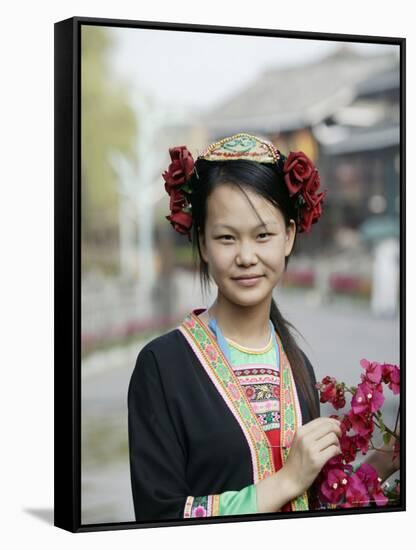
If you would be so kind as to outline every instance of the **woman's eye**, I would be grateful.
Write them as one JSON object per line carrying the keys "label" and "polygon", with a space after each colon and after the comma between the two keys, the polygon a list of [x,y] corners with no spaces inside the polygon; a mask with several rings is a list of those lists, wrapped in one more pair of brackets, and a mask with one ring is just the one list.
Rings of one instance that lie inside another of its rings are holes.
{"label": "woman's eye", "polygon": [[[218,239],[224,239],[228,241],[234,238],[232,235],[221,235],[223,236],[219,236]],[[271,235],[270,233],[261,233],[263,234],[259,234],[258,237],[263,238],[265,238]]]}

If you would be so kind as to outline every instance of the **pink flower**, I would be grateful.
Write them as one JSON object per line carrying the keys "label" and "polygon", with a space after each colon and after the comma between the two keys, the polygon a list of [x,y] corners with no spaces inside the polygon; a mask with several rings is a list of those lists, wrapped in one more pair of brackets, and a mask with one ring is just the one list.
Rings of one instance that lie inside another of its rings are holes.
{"label": "pink flower", "polygon": [[372,363],[365,359],[362,359],[360,362],[361,366],[366,370],[365,376],[366,380],[372,383],[379,384],[382,378],[382,372],[383,370],[381,365],[377,362],[372,362]]}
{"label": "pink flower", "polygon": [[399,394],[400,392],[400,370],[397,366],[393,366],[393,370],[391,371],[390,378],[391,380],[389,384],[389,388],[392,390],[393,394]]}
{"label": "pink flower", "polygon": [[253,388],[249,386],[247,387],[246,387],[245,391],[247,398],[251,399],[255,393]]}
{"label": "pink flower", "polygon": [[400,394],[400,368],[396,365],[388,364],[386,363],[382,365],[382,378],[384,383],[388,384],[390,389],[392,390],[394,394]]}
{"label": "pink flower", "polygon": [[208,514],[203,506],[197,506],[193,512],[193,517],[204,517]]}
{"label": "pink flower", "polygon": [[371,432],[367,435],[365,436],[357,434],[353,436],[354,443],[359,450],[364,454],[368,453],[369,443],[370,439],[373,432],[373,426],[371,426]]}
{"label": "pink flower", "polygon": [[345,400],[344,391],[341,384],[338,384],[335,378],[327,376],[328,377],[323,378],[321,384],[317,384],[317,387],[320,391],[320,402],[323,403],[330,402],[336,410],[343,408],[345,405]]}
{"label": "pink flower", "polygon": [[332,401],[336,396],[336,379],[332,377],[326,376],[328,377],[323,378],[320,387],[320,402],[323,403],[328,402],[332,403]]}
{"label": "pink flower", "polygon": [[215,360],[217,356],[217,353],[213,346],[209,344],[209,345],[206,346],[206,351],[211,360]]}
{"label": "pink flower", "polygon": [[379,391],[374,387],[365,382],[358,385],[357,390],[352,399],[351,403],[354,414],[368,413],[369,412],[373,413],[379,410],[384,402],[384,398],[383,393]]}
{"label": "pink flower", "polygon": [[320,490],[326,501],[332,504],[337,504],[345,494],[348,486],[348,477],[342,469],[333,468],[329,471],[326,479],[321,485]]}
{"label": "pink flower", "polygon": [[[349,388],[343,383],[338,383],[334,377],[326,376],[316,387],[320,392],[321,402],[329,402],[336,408],[340,407],[344,398],[343,394],[346,389],[353,394],[350,410],[346,414],[340,415],[334,414],[329,417],[337,419],[341,422],[341,433],[339,441],[342,452],[329,460],[324,465],[314,482],[315,500],[311,499],[311,505],[319,509],[326,503],[331,507],[349,508],[366,506],[373,501],[378,506],[385,506],[389,501],[383,490],[380,479],[376,470],[368,464],[364,463],[354,473],[350,462],[354,461],[359,450],[365,455],[368,451],[372,436],[379,419],[381,431],[387,433],[382,422],[381,414],[377,414],[384,402],[383,387],[382,383],[388,384],[393,393],[400,393],[400,369],[397,365],[381,364],[375,361],[371,362],[366,359],[361,359],[360,363],[365,372],[361,377],[361,383],[356,387]],[[391,446],[393,450],[393,462],[395,469],[401,468],[397,461],[400,454],[400,440],[395,440]],[[352,435],[347,435],[350,430],[354,431]],[[397,433],[398,438],[400,433],[398,428]]]}
{"label": "pink flower", "polygon": [[194,319],[190,318],[190,319],[185,321],[186,327],[187,325],[190,329],[191,328],[195,326],[195,322]]}
{"label": "pink flower", "polygon": [[342,452],[342,455],[346,462],[352,462],[356,457],[357,451],[357,447],[356,438],[344,435],[340,439],[340,444]]}
{"label": "pink flower", "polygon": [[377,506],[382,506],[388,504],[388,498],[384,494],[381,487],[379,480],[378,475],[376,471],[371,465],[364,463],[359,466],[355,473],[361,480],[365,485],[367,489],[368,495],[375,501]]}
{"label": "pink flower", "polygon": [[259,428],[255,425],[254,425],[251,430],[254,437],[256,441],[260,441],[262,436],[262,434]]}
{"label": "pink flower", "polygon": [[235,384],[230,384],[229,386],[229,390],[234,399],[238,399],[240,396],[239,390]]}
{"label": "pink flower", "polygon": [[366,506],[369,502],[369,496],[365,485],[360,478],[356,473],[355,473],[350,476],[345,495],[346,502],[340,506],[343,508],[358,507]]}
{"label": "pink flower", "polygon": [[372,433],[373,429],[373,423],[370,415],[366,414],[355,414],[351,409],[348,413],[348,417],[352,428],[357,434],[363,437],[368,437]]}

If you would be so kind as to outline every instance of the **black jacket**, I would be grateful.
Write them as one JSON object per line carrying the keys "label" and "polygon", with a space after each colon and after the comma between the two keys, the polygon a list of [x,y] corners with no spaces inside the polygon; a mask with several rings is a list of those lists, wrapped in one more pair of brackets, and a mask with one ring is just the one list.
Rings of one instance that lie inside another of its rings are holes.
{"label": "black jacket", "polygon": [[[175,329],[147,343],[139,353],[131,378],[128,391],[128,423],[131,481],[136,521],[141,521],[183,518],[186,499],[190,495],[209,495],[238,490],[254,483],[249,448],[238,423],[180,330]],[[303,396],[298,392],[303,424],[307,423],[310,419]],[[304,354],[313,385],[316,381],[312,366]],[[319,396],[315,389],[317,402],[319,411]]]}

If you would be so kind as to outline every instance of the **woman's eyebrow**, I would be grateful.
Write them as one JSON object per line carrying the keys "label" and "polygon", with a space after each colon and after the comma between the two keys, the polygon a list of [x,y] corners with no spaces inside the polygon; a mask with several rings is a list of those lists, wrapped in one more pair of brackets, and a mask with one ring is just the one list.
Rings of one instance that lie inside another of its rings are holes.
{"label": "woman's eyebrow", "polygon": [[[230,229],[234,231],[237,230],[237,229],[227,224],[215,224],[214,223],[213,228],[226,228]],[[274,221],[266,221],[266,222],[258,224],[257,226],[252,229],[256,229],[260,227],[264,227],[264,225],[275,225],[278,223]]]}

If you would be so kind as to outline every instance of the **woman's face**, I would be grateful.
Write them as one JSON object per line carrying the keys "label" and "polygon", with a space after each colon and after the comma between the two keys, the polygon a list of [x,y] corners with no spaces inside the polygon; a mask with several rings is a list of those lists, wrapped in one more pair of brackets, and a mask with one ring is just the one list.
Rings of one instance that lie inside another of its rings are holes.
{"label": "woman's face", "polygon": [[[285,257],[289,255],[293,246],[296,230],[296,223],[292,220],[286,229],[282,213],[263,197],[245,188],[247,194],[261,218],[266,223],[264,227],[244,194],[239,188],[229,184],[224,184],[215,188],[208,199],[205,232],[200,238],[200,246],[203,259],[208,263],[210,273],[222,295],[232,302],[239,305],[254,305],[270,297],[273,289],[281,279],[285,266]],[[234,279],[246,275],[261,275],[254,283],[243,284]]]}

